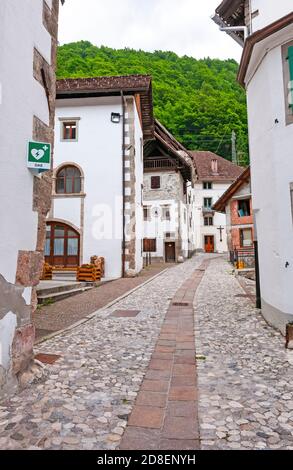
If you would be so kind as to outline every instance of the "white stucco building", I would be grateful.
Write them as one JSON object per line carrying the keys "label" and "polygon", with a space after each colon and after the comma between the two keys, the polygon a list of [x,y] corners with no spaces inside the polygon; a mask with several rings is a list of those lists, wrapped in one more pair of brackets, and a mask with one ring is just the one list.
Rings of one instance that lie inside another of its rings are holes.
{"label": "white stucco building", "polygon": [[239,82],[246,88],[248,104],[252,194],[259,249],[260,277],[262,304],[262,312],[267,321],[285,333],[286,324],[293,321],[293,297],[292,293],[293,277],[293,226],[292,222],[293,184],[293,162],[292,158],[293,138],[293,102],[292,98],[293,82],[293,9],[292,0],[275,1],[271,0],[230,1],[226,0],[217,8],[216,17],[228,25],[247,25],[248,38],[244,42],[242,33],[238,32],[237,37],[245,43],[238,78]]}
{"label": "white stucco building", "polygon": [[1,226],[0,249],[0,398],[5,392],[9,393],[17,384],[17,380],[33,361],[34,328],[32,324],[32,314],[35,308],[35,287],[38,283],[42,268],[46,214],[50,207],[51,180],[49,171],[40,175],[27,168],[28,142],[34,141],[53,144],[53,133],[55,90],[55,60],[57,40],[59,0],[1,0],[0,5],[0,170],[1,177],[0,194],[0,214]]}
{"label": "white stucco building", "polygon": [[140,272],[143,266],[142,228],[143,224],[142,198],[143,178],[143,143],[153,137],[152,96],[151,78],[147,76],[130,76],[128,77],[102,77],[90,79],[60,80],[57,85],[56,125],[55,140],[55,160],[52,208],[47,223],[46,260],[52,265],[64,268],[70,268],[89,263],[92,256],[100,256],[105,258],[106,278],[115,278]]}
{"label": "white stucco building", "polygon": [[155,125],[155,140],[149,142],[145,145],[144,160],[144,188],[143,192],[144,212],[144,250],[145,256],[149,255],[154,259],[166,262],[174,262],[183,261],[195,251],[194,240],[194,233],[192,205],[192,190],[194,179],[194,169],[191,154],[156,120]]}
{"label": "white stucco building", "polygon": [[197,175],[197,180],[194,186],[194,209],[195,237],[196,249],[198,252],[219,253],[224,253],[228,251],[227,241],[226,220],[226,215],[214,211],[212,207],[241,173],[244,169],[236,165],[212,152],[202,151],[195,151],[191,153],[193,157]]}

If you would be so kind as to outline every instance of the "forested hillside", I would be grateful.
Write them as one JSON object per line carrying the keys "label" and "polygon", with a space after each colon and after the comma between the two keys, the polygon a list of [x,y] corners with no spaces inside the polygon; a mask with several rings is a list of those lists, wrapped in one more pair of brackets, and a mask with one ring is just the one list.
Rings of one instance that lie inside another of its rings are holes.
{"label": "forested hillside", "polygon": [[85,41],[59,46],[58,61],[58,78],[85,77],[104,75],[148,74],[153,76],[155,115],[188,149],[211,150],[231,160],[231,136],[233,129],[237,135],[237,152],[242,163],[246,163],[248,159],[246,103],[245,94],[242,88],[237,84],[236,79],[238,64],[233,60],[224,60],[211,59],[197,60],[188,56],[180,57],[172,52],[157,51],[153,53],[128,49],[116,50],[105,47],[96,47]]}

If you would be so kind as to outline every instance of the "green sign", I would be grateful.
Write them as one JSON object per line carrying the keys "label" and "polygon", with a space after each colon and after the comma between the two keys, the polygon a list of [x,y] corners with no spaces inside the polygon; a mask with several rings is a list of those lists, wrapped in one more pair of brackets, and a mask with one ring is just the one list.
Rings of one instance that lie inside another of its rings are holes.
{"label": "green sign", "polygon": [[28,150],[27,163],[28,168],[42,170],[49,170],[51,167],[51,146],[49,143],[33,142],[29,142],[28,146]]}

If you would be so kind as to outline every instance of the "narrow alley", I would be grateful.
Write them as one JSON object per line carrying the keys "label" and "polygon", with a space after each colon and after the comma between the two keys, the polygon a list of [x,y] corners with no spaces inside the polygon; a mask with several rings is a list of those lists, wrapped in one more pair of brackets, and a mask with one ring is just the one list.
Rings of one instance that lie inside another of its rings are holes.
{"label": "narrow alley", "polygon": [[[159,441],[162,449],[197,449],[247,449],[293,449],[293,353],[285,350],[283,337],[266,324],[245,293],[233,274],[231,265],[221,256],[200,255],[184,263],[171,268],[109,308],[100,309],[94,318],[39,345],[36,353],[56,355],[56,363],[46,366],[36,383],[0,405],[0,449],[134,449],[153,450]],[[140,431],[143,442],[132,438],[134,429]]]}

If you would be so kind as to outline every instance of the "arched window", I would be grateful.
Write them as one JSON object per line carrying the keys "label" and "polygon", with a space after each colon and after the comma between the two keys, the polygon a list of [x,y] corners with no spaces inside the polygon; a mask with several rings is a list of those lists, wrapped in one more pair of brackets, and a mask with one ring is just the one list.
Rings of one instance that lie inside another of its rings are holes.
{"label": "arched window", "polygon": [[61,169],[57,174],[56,179],[56,194],[79,194],[81,191],[81,175],[80,171],[77,167],[73,166],[66,166]]}

